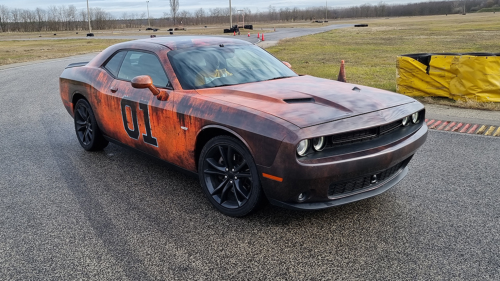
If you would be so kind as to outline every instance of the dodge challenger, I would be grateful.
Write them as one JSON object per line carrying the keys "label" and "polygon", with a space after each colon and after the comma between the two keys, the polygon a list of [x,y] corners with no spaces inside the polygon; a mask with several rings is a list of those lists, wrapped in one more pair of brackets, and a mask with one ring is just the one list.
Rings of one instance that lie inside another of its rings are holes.
{"label": "dodge challenger", "polygon": [[244,216],[257,209],[264,200],[285,208],[308,210],[321,209],[353,202],[381,194],[402,180],[408,172],[408,163],[427,138],[424,105],[406,96],[369,87],[296,74],[288,63],[280,61],[259,47],[241,40],[225,38],[193,36],[172,37],[130,41],[114,45],[104,50],[89,62],[70,64],[60,76],[60,93],[64,106],[73,118],[77,140],[86,151],[102,150],[111,142],[121,144],[153,156],[198,176],[203,191],[210,203],[225,215],[239,217]]}

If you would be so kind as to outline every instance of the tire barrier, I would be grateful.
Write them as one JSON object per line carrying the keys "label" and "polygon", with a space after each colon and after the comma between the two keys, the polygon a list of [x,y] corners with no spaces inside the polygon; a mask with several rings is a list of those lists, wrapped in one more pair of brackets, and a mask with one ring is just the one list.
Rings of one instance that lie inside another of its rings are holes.
{"label": "tire barrier", "polygon": [[403,94],[410,96],[444,97],[459,100],[470,99],[479,102],[500,102],[500,55],[491,53],[465,53],[461,54],[453,53],[442,53],[436,54],[422,53],[420,54],[412,54],[402,55],[397,57],[397,92]]}
{"label": "tire barrier", "polygon": [[[234,33],[234,32],[238,33],[240,32],[240,27],[242,26],[238,27],[238,25],[234,25],[234,26],[228,29],[223,29],[224,33]],[[244,29],[248,29],[253,30],[253,25],[244,25]],[[237,34],[239,35],[241,34]]]}

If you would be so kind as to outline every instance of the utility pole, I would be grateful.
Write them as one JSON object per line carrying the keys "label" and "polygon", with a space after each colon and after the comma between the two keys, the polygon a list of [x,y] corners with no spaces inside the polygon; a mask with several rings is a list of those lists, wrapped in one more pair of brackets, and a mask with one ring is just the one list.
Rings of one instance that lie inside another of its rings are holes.
{"label": "utility pole", "polygon": [[229,5],[230,19],[230,28],[231,28],[233,27],[232,22],[232,11],[231,4],[231,0],[229,0]]}
{"label": "utility pole", "polygon": [[466,0],[464,0],[464,6],[463,11],[463,15],[466,15]]}
{"label": "utility pole", "polygon": [[92,33],[91,29],[90,18],[89,4],[88,0],[87,1],[87,14],[89,29],[89,33]]}
{"label": "utility pole", "polygon": [[325,13],[325,20],[329,19],[328,18],[327,14],[328,10],[327,6],[327,2],[326,0]]}
{"label": "utility pole", "polygon": [[149,6],[148,5],[149,1],[146,1],[147,5],[148,20],[148,27],[150,27],[150,21],[149,10]]}

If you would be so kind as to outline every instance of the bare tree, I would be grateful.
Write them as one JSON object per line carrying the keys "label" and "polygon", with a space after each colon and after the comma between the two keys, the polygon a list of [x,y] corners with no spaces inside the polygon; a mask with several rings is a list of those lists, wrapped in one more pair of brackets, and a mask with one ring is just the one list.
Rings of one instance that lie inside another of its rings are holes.
{"label": "bare tree", "polygon": [[75,24],[77,16],[77,10],[75,6],[73,5],[69,5],[66,11],[67,29],[67,30],[71,30],[75,29]]}
{"label": "bare tree", "polygon": [[196,24],[203,24],[203,19],[205,16],[205,12],[203,8],[198,8],[200,9],[196,10],[194,14],[196,18]]}
{"label": "bare tree", "polygon": [[188,19],[192,17],[191,13],[189,11],[183,10],[179,12],[178,18],[180,21],[181,26],[184,22],[184,26],[185,25],[189,24]]}
{"label": "bare tree", "polygon": [[0,5],[0,31],[5,32],[7,32],[7,24],[10,18],[10,14],[9,10],[6,6],[2,5]]}
{"label": "bare tree", "polygon": [[42,29],[43,25],[46,20],[46,11],[42,9],[37,7],[35,11],[37,23],[37,30],[39,33]]}
{"label": "bare tree", "polygon": [[174,22],[174,26],[176,23],[176,19],[179,8],[179,0],[170,0],[170,4],[171,14]]}

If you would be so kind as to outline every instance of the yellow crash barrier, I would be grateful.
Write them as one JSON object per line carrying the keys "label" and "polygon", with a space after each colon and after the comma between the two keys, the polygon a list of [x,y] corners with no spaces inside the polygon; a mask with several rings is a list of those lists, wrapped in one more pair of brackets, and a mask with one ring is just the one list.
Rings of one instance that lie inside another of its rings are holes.
{"label": "yellow crash barrier", "polygon": [[453,54],[415,54],[413,55],[403,55],[397,57],[397,92],[405,95],[414,96],[445,97],[457,100],[464,99],[471,99],[480,102],[500,102],[500,56],[490,56],[484,55],[480,56]]}

